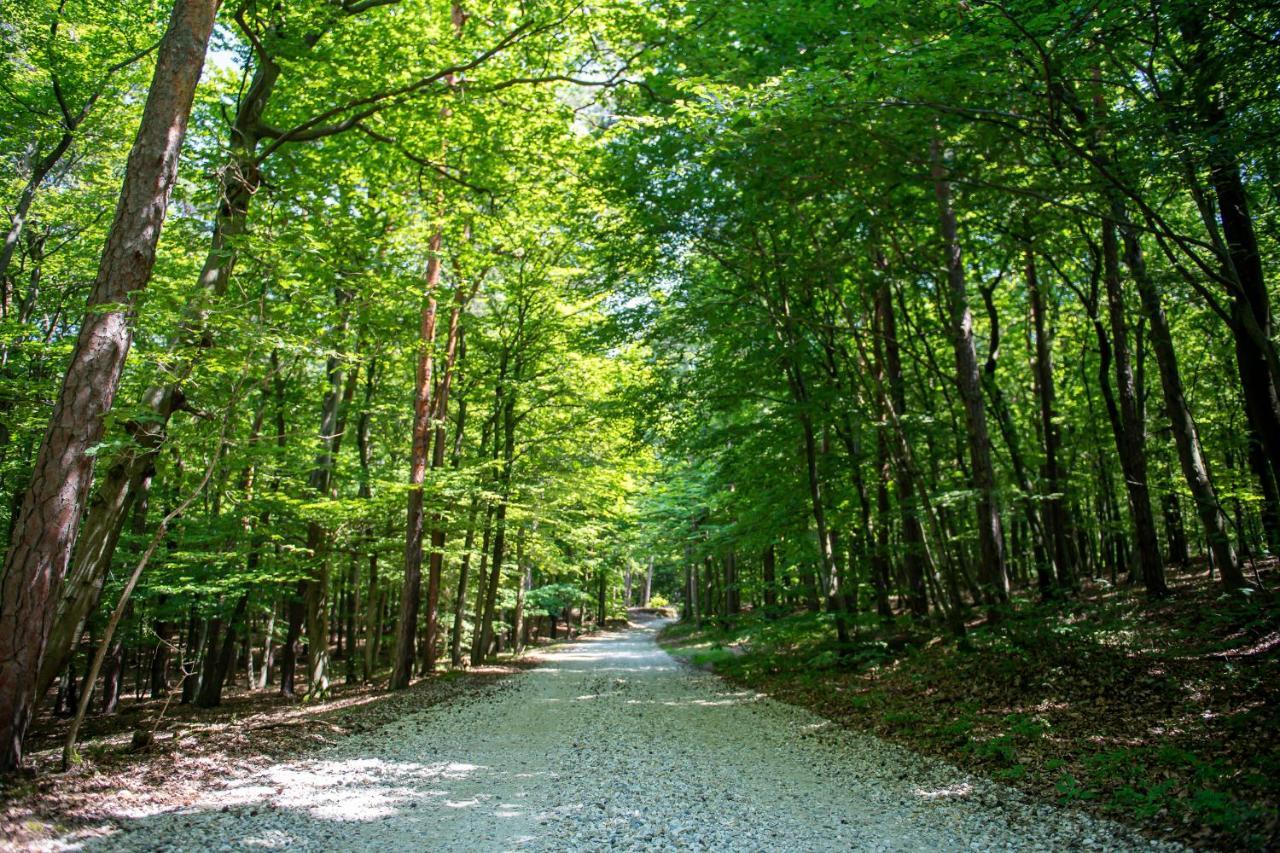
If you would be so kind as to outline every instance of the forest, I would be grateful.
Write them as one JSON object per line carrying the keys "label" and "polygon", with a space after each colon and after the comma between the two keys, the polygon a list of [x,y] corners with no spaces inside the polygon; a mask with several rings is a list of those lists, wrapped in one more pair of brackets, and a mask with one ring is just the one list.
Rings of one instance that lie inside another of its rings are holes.
{"label": "forest", "polygon": [[[1280,834],[1279,799],[1280,342],[1272,305],[1280,280],[1280,8],[1255,0],[597,0],[0,0],[0,209],[0,775],[80,766],[80,735],[134,707],[135,741],[174,705],[210,715],[230,701],[321,704],[355,689],[398,692],[627,620],[629,608],[673,608],[682,619],[661,640],[679,657],[822,712],[848,693],[835,719],[1193,845],[1264,847]],[[1146,762],[1141,779],[1101,769],[1089,737],[1112,738]]]}

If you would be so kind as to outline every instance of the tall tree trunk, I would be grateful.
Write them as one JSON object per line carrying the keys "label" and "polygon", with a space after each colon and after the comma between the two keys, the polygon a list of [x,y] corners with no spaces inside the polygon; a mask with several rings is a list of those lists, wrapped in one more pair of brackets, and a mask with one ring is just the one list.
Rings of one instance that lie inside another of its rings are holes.
{"label": "tall tree trunk", "polygon": [[[444,366],[434,391],[434,408],[432,419],[436,423],[431,465],[433,472],[442,469],[445,463],[445,423],[448,413],[451,386],[458,360],[466,354],[460,317],[471,297],[463,283],[459,280],[450,314],[445,351]],[[429,673],[435,670],[439,631],[438,613],[446,535],[443,512],[438,509],[431,515],[431,549],[428,562],[427,627],[424,654],[424,669]],[[460,445],[465,427],[466,407],[460,406],[454,446],[454,459],[459,461]]]}
{"label": "tall tree trunk", "polygon": [[[994,302],[994,284],[989,287],[980,285],[979,289],[985,306],[990,330],[987,356],[982,375],[982,383],[1009,455],[1015,478],[1024,495],[1021,503],[1026,523],[1036,541],[1033,556],[1038,585],[1042,598],[1049,599],[1053,597],[1056,585],[1056,574],[1054,566],[1037,557],[1043,555],[1040,545],[1047,542],[1033,499],[1034,486],[1021,452],[1021,444],[1013,417],[997,378],[997,372],[1002,336],[998,310]],[[1014,525],[1015,543],[1018,526]],[[1015,546],[1013,550],[1015,555],[1019,549]]]}
{"label": "tall tree trunk", "polygon": [[1156,356],[1166,408],[1184,477],[1191,494],[1215,564],[1221,573],[1222,582],[1230,589],[1244,587],[1245,581],[1232,546],[1228,523],[1212,483],[1199,438],[1198,430],[1187,403],[1171,332],[1157,288],[1147,272],[1138,235],[1133,228],[1125,226],[1122,230],[1126,264],[1138,290],[1141,305],[1150,329],[1151,344]]}
{"label": "tall tree trunk", "polygon": [[488,578],[487,571],[495,508],[492,503],[487,503],[486,507],[479,564],[476,576],[476,594],[473,615],[472,640],[470,652],[470,662],[473,667],[483,662],[483,651],[481,647],[481,626],[487,598],[487,588]]}
{"label": "tall tree trunk", "polygon": [[468,521],[464,540],[462,557],[460,562],[458,583],[455,598],[453,620],[450,641],[450,663],[453,668],[462,667],[462,635],[465,616],[472,552],[474,545],[476,523],[479,506],[479,499],[473,495],[468,512]]}
{"label": "tall tree trunk", "polygon": [[951,190],[939,142],[936,138],[931,144],[932,175],[938,207],[940,230],[945,249],[948,288],[958,391],[964,408],[973,486],[978,495],[976,510],[981,565],[978,574],[986,595],[993,602],[1008,601],[1009,586],[1003,548],[1003,530],[996,498],[996,479],[991,457],[991,444],[983,406],[980,374],[973,332],[973,319],[969,306],[962,255],[958,235],[956,218],[951,201]]}
{"label": "tall tree trunk", "polygon": [[1116,384],[1116,401],[1121,429],[1117,436],[1117,448],[1125,480],[1135,532],[1139,568],[1147,591],[1153,595],[1163,595],[1166,591],[1163,562],[1161,557],[1148,484],[1145,445],[1145,425],[1139,414],[1138,392],[1130,356],[1128,338],[1129,334],[1120,271],[1117,218],[1106,218],[1102,224],[1103,262],[1103,277],[1111,335],[1112,358]]}
{"label": "tall tree trunk", "polygon": [[894,479],[886,435],[882,429],[877,436],[878,455],[877,508],[878,524],[872,559],[872,581],[876,599],[877,614],[883,622],[890,622],[894,616],[889,596],[890,576],[890,546],[892,524],[888,483]]}
{"label": "tall tree trunk", "polygon": [[512,630],[512,647],[515,654],[519,655],[523,650],[525,642],[525,633],[527,627],[525,623],[525,605],[527,593],[531,587],[531,568],[527,560],[524,547],[525,529],[523,525],[517,532],[516,551],[516,561],[520,576],[514,612]]}
{"label": "tall tree trunk", "polygon": [[[473,648],[473,665],[482,662],[488,651],[493,639],[493,627],[498,589],[501,583],[501,573],[505,548],[507,511],[514,461],[516,419],[514,390],[509,387],[504,389],[501,424],[502,446],[502,467],[499,473],[498,489],[499,493],[495,516],[492,563],[486,589],[484,612],[480,627],[480,660],[477,659]],[[515,379],[520,378],[518,370]]]}
{"label": "tall tree trunk", "polygon": [[[927,564],[923,527],[918,514],[915,477],[900,465],[895,480],[903,543],[902,559],[907,581],[907,602],[912,615],[922,620],[928,616],[928,605],[925,588],[925,577],[933,571]],[[895,411],[894,420],[900,422],[906,414],[906,399],[898,333],[891,286],[886,278],[877,289],[875,314],[879,333],[876,337],[879,370]],[[883,465],[881,469],[882,481],[891,474]],[[887,515],[883,520],[887,534]],[[885,261],[881,260],[882,275]]]}
{"label": "tall tree trunk", "polygon": [[1063,507],[1066,479],[1061,463],[1061,431],[1057,423],[1056,388],[1053,374],[1052,343],[1049,335],[1044,290],[1039,279],[1032,247],[1028,243],[1024,255],[1024,272],[1027,285],[1035,339],[1035,362],[1036,388],[1044,454],[1042,474],[1047,495],[1042,498],[1042,518],[1048,547],[1054,566],[1058,585],[1066,590],[1078,587],[1078,577],[1067,538],[1067,522]]}
{"label": "tall tree trunk", "polygon": [[[307,526],[307,549],[311,555],[312,573],[303,583],[304,590],[302,606],[308,645],[308,699],[326,698],[329,690],[328,666],[329,662],[329,590],[332,570],[328,544],[329,535],[318,520],[312,519]],[[326,369],[327,388],[322,404],[319,438],[320,450],[309,477],[309,487],[318,498],[329,498],[345,423],[345,415],[354,392],[357,373],[353,370],[348,377],[342,356],[334,352],[327,360]],[[337,347],[345,341],[349,320],[348,305],[352,294],[338,287],[335,291],[335,304],[341,316],[331,333]]]}
{"label": "tall tree trunk", "polygon": [[423,537],[425,523],[423,490],[430,451],[434,358],[438,305],[437,294],[441,271],[442,230],[437,226],[430,240],[426,277],[426,304],[422,310],[417,363],[410,468],[403,589],[393,672],[390,684],[391,689],[402,689],[408,686],[412,677],[415,658],[415,644],[421,600]]}
{"label": "tall tree trunk", "polygon": [[161,47],[137,136],[129,156],[122,191],[79,335],[34,466],[0,579],[0,771],[12,770],[22,763],[22,742],[30,720],[37,679],[52,622],[52,602],[57,602],[92,476],[93,458],[87,451],[101,440],[105,416],[111,408],[131,341],[132,303],[149,281],[163,219],[176,174],[180,150],[218,4],[216,0],[177,0]]}

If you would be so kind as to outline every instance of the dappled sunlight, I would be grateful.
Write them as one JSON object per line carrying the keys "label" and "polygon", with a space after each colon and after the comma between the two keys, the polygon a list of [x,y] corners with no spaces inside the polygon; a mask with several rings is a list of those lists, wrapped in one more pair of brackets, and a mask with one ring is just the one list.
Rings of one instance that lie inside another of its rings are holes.
{"label": "dappled sunlight", "polygon": [[323,761],[275,766],[240,782],[235,782],[201,799],[194,809],[245,807],[266,803],[271,807],[305,812],[315,819],[339,821],[364,821],[387,817],[395,813],[398,807],[411,800],[448,796],[448,791],[420,787],[425,783],[432,785],[464,780],[483,768],[472,764],[450,761],[427,764],[387,761],[376,758],[363,758],[347,761]]}
{"label": "dappled sunlight", "polygon": [[951,799],[960,799],[967,798],[973,793],[973,786],[966,782],[954,785],[931,789],[919,788],[915,789],[916,796],[926,800]]}

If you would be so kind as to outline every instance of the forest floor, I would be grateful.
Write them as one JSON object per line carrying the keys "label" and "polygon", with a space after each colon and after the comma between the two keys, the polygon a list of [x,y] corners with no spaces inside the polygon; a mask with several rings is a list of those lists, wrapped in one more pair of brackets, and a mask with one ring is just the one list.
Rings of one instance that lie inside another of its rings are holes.
{"label": "forest floor", "polygon": [[[1151,835],[1201,848],[1274,849],[1280,842],[1280,631],[1280,599],[1274,591],[1227,597],[1201,573],[1181,569],[1171,574],[1172,595],[1153,602],[1136,589],[1089,582],[1079,598],[1043,606],[1021,601],[993,625],[980,620],[969,625],[969,650],[905,619],[885,628],[865,621],[852,648],[838,649],[827,619],[799,614],[771,620],[745,613],[731,625],[672,625],[661,640],[669,651],[732,682],[813,710],[851,730],[867,732],[1017,787],[1038,798],[1125,821]],[[1278,577],[1265,566],[1263,579],[1272,590]]]}
{"label": "forest floor", "polygon": [[[537,665],[537,656],[529,655],[419,681],[406,691],[386,692],[386,674],[371,684],[334,684],[329,700],[312,702],[284,697],[274,690],[226,689],[222,705],[207,710],[162,699],[122,698],[118,714],[88,716],[82,729],[79,750],[84,762],[67,773],[59,772],[61,747],[67,723],[46,713],[37,720],[27,740],[32,771],[0,787],[0,849],[59,848],[112,834],[122,816],[160,813],[190,804],[210,785],[248,777],[280,762],[328,747],[345,737],[377,727],[417,709],[463,698],[490,695],[503,679]],[[153,742],[143,750],[133,748],[134,731],[152,731]]]}
{"label": "forest floor", "polygon": [[[863,850],[974,849],[985,850],[1161,848],[1118,824],[1037,802],[1013,790],[873,737],[845,730],[804,709],[779,702],[672,659],[654,641],[663,620],[646,620],[628,630],[604,632],[537,654],[538,666],[448,695],[432,693],[449,680],[435,679],[386,701],[338,709],[314,731],[329,742],[288,755],[259,755],[243,768],[237,755],[204,755],[210,771],[166,798],[136,801],[132,779],[114,779],[120,801],[96,806],[105,818],[94,832],[57,832],[34,848],[126,851],[247,849],[265,846],[298,849],[477,851],[502,850]],[[173,773],[163,762],[151,773]]]}

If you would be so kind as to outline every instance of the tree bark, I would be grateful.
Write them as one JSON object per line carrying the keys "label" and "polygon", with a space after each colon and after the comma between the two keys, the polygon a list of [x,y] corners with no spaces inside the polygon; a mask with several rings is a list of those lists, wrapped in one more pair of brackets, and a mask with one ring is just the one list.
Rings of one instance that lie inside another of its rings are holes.
{"label": "tree bark", "polygon": [[1162,305],[1159,291],[1147,272],[1137,232],[1125,226],[1122,230],[1126,264],[1138,290],[1141,306],[1149,324],[1151,344],[1156,356],[1165,403],[1182,471],[1206,537],[1214,563],[1220,571],[1223,583],[1231,590],[1246,585],[1232,544],[1228,523],[1214,488],[1200,442],[1197,426],[1188,405],[1169,324]]}
{"label": "tree bark", "polygon": [[225,624],[226,632],[219,643],[217,631],[211,630],[211,638],[206,653],[205,666],[195,704],[203,708],[217,707],[221,704],[222,692],[234,656],[240,628],[243,623],[248,600],[248,593],[242,593],[237,602],[229,619],[225,621],[215,620],[219,626]]}
{"label": "tree bark", "polygon": [[648,607],[651,600],[654,565],[654,558],[651,554],[647,561],[644,590],[643,606]]}
{"label": "tree bark", "polygon": [[1111,346],[1116,385],[1116,402],[1121,430],[1117,435],[1117,448],[1126,485],[1135,532],[1139,567],[1147,592],[1159,596],[1166,593],[1163,562],[1161,557],[1148,484],[1145,445],[1145,425],[1139,414],[1138,392],[1131,362],[1128,339],[1129,333],[1120,274],[1117,218],[1107,218],[1102,222],[1103,276],[1111,334]]}
{"label": "tree bark", "polygon": [[162,697],[169,691],[169,664],[171,656],[171,648],[175,635],[174,624],[166,620],[160,620],[155,623],[156,642],[154,646],[150,667],[150,695],[153,699]]}
{"label": "tree bark", "polygon": [[1035,365],[1037,398],[1045,458],[1042,469],[1045,489],[1048,493],[1042,501],[1042,517],[1059,587],[1074,590],[1078,585],[1078,577],[1067,538],[1066,516],[1063,507],[1066,479],[1060,460],[1061,446],[1061,431],[1057,422],[1056,391],[1052,360],[1052,343],[1049,335],[1044,290],[1040,283],[1032,247],[1027,245],[1024,255],[1024,272],[1027,285],[1035,339]]}
{"label": "tree bark", "polygon": [[407,516],[404,579],[394,667],[390,685],[391,689],[402,689],[408,686],[413,674],[416,635],[421,599],[423,536],[425,522],[423,489],[430,450],[434,358],[438,305],[437,294],[441,271],[442,230],[438,226],[430,238],[426,276],[426,305],[422,308],[416,377]]}
{"label": "tree bark", "polygon": [[0,582],[0,770],[11,770],[22,764],[22,743],[31,715],[38,675],[52,623],[51,603],[58,599],[92,476],[93,458],[87,451],[101,439],[105,416],[111,408],[131,341],[133,299],[148,283],[190,112],[218,5],[217,0],[177,0],[162,44],[139,130],[128,159],[122,191],[81,329],[26,491]]}
{"label": "tree bark", "polygon": [[995,494],[996,479],[991,457],[991,446],[982,399],[980,374],[973,332],[973,319],[969,307],[961,249],[958,236],[956,217],[952,207],[950,184],[943,161],[940,142],[936,139],[931,142],[932,177],[937,200],[941,235],[944,243],[957,385],[965,413],[972,482],[978,496],[976,510],[981,565],[978,573],[985,593],[992,602],[1002,603],[1008,600],[1009,585],[1003,547],[1003,530]]}
{"label": "tree bark", "polygon": [[486,507],[479,563],[476,575],[476,595],[473,615],[472,642],[470,652],[470,661],[472,666],[479,665],[483,660],[483,653],[481,649],[481,626],[487,598],[487,586],[488,578],[487,571],[494,513],[494,507],[490,502]]}
{"label": "tree bark", "polygon": [[[1026,523],[1037,542],[1032,554],[1039,589],[1043,599],[1050,599],[1054,596],[1056,584],[1056,568],[1039,557],[1044,557],[1041,543],[1046,543],[1047,539],[1032,499],[1035,489],[1023,457],[1017,430],[1013,417],[997,378],[998,361],[1002,339],[999,313],[994,301],[994,284],[989,287],[980,286],[980,292],[986,309],[990,333],[987,356],[982,375],[982,383],[987,393],[989,404],[1005,443],[1016,480],[1024,495],[1021,503]],[[1018,528],[1014,525],[1015,541]]]}
{"label": "tree bark", "polygon": [[[902,560],[907,582],[907,604],[913,616],[920,620],[929,616],[925,577],[931,570],[927,565],[923,526],[918,515],[915,478],[900,466],[895,479],[888,467],[881,466],[881,484],[893,478],[896,489],[903,544]],[[882,280],[877,290],[875,311],[878,331],[876,338],[878,367],[899,423],[906,413],[906,399],[898,333],[891,286],[887,280]],[[882,520],[885,537],[888,533],[887,512]],[[887,542],[885,538],[884,560],[888,561]],[[881,608],[881,615],[886,618],[892,615]],[[886,564],[883,573],[886,582],[888,573]],[[883,461],[886,465],[890,454],[885,454]],[[882,506],[887,509],[888,494]]]}
{"label": "tree bark", "polygon": [[472,664],[480,664],[488,654],[493,640],[493,627],[498,589],[501,583],[501,574],[505,547],[507,510],[512,478],[516,421],[514,388],[503,388],[504,397],[501,422],[502,446],[502,467],[499,473],[499,496],[495,513],[492,562],[489,570],[490,574],[486,587],[484,611],[480,627],[479,660],[473,648]]}

